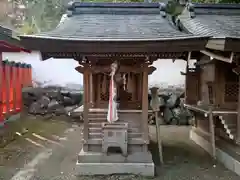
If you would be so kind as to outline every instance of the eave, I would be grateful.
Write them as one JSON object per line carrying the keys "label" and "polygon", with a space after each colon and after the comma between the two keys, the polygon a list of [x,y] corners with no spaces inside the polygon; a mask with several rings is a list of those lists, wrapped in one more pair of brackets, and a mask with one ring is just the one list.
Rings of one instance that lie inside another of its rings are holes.
{"label": "eave", "polygon": [[32,52],[24,48],[14,45],[11,44],[7,42],[0,40],[0,52],[21,52],[21,51],[29,53]]}
{"label": "eave", "polygon": [[225,40],[225,50],[228,51],[236,52],[240,52],[240,37],[226,37]]}
{"label": "eave", "polygon": [[206,48],[212,49],[215,50],[223,51],[236,52],[240,52],[240,47],[239,49],[240,43],[240,37],[224,37],[222,38],[213,38],[209,39],[208,43],[206,44]]}
{"label": "eave", "polygon": [[136,54],[143,55],[141,54],[149,55],[162,53],[181,52],[197,51],[205,49],[205,47],[208,41],[209,37],[196,36],[172,38],[140,39],[85,39],[71,39],[67,38],[47,37],[25,36],[21,36],[21,41],[24,46],[32,50],[38,50],[45,54],[50,54],[54,57],[58,56],[58,59],[62,57],[56,54],[60,53],[65,54],[70,54],[69,57],[73,54],[88,55],[98,54],[96,55],[105,54],[115,55],[122,54]]}
{"label": "eave", "polygon": [[225,51],[225,38],[213,38],[209,39],[206,45],[206,48],[212,49],[216,50]]}

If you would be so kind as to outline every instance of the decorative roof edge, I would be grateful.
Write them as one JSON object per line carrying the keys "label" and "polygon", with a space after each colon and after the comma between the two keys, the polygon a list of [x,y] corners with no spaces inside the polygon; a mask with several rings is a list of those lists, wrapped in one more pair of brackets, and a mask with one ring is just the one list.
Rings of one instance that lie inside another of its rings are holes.
{"label": "decorative roof edge", "polygon": [[127,3],[123,3],[105,2],[70,2],[68,5],[68,9],[71,10],[75,9],[76,8],[84,7],[93,8],[157,8],[159,7],[159,3],[157,2],[150,3],[142,2],[138,2],[132,3],[134,2]]}
{"label": "decorative roof edge", "polygon": [[104,9],[108,9],[106,12],[109,12],[109,9],[124,9],[124,10],[131,9],[159,9],[159,13],[164,17],[166,16],[166,4],[164,3],[155,2],[151,3],[141,2],[120,3],[106,2],[93,2],[95,3],[89,2],[70,2],[69,4],[68,2],[67,13],[68,17],[71,17],[75,12],[76,14],[76,10],[82,8],[93,8]]}
{"label": "decorative roof edge", "polygon": [[231,10],[235,9],[235,10],[239,9],[240,11],[240,4],[233,3],[233,4],[228,3],[216,4],[200,3],[187,3],[186,6],[186,8],[190,14],[190,17],[193,18],[196,16],[195,11],[195,9],[207,9],[212,10],[210,9],[215,10],[213,9],[218,10]]}
{"label": "decorative roof edge", "polygon": [[130,42],[128,41],[135,42],[152,42],[165,41],[180,40],[203,39],[207,39],[213,37],[211,36],[207,36],[193,35],[185,37],[180,37],[162,38],[152,38],[140,39],[134,38],[120,39],[102,38],[88,38],[84,39],[80,38],[64,38],[49,36],[30,35],[20,35],[21,40],[26,39],[34,39],[55,40],[70,41],[74,41],[91,42]]}

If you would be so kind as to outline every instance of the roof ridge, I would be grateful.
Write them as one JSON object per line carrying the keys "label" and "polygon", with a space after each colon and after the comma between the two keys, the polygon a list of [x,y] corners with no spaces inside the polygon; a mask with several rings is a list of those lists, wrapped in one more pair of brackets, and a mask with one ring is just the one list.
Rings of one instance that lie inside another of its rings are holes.
{"label": "roof ridge", "polygon": [[194,8],[213,9],[240,9],[240,4],[234,3],[222,3],[218,4],[210,3],[188,3],[191,4]]}
{"label": "roof ridge", "polygon": [[119,3],[107,2],[98,2],[94,3],[90,2],[69,2],[67,10],[67,14],[70,16],[78,14],[160,14],[161,12],[165,12],[166,6],[164,3],[155,2],[151,3],[141,2]]}
{"label": "roof ridge", "polygon": [[148,3],[146,2],[129,2],[125,3],[117,2],[116,3],[112,2],[82,2],[76,1],[74,2],[70,2],[68,5],[68,9],[71,10],[75,9],[76,8],[95,8],[159,8],[160,4],[157,2]]}

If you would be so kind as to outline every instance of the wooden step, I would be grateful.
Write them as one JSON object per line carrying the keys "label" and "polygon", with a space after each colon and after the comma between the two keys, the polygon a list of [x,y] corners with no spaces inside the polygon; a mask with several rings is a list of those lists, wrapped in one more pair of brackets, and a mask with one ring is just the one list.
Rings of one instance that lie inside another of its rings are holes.
{"label": "wooden step", "polygon": [[231,140],[235,139],[237,131],[237,115],[233,115],[229,114],[230,115],[225,115],[219,116],[219,118],[223,126],[224,130],[228,136]]}

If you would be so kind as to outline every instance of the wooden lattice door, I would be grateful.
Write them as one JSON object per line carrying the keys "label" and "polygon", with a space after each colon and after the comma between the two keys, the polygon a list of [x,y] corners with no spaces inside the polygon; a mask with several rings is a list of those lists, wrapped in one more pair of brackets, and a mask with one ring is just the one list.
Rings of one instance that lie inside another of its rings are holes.
{"label": "wooden lattice door", "polygon": [[185,87],[186,85],[185,95],[186,95],[185,99],[185,103],[190,104],[196,104],[199,99],[199,73],[195,70],[191,70],[193,71],[188,71],[186,75],[186,82]]}

